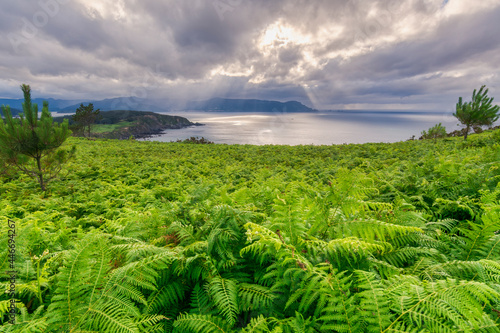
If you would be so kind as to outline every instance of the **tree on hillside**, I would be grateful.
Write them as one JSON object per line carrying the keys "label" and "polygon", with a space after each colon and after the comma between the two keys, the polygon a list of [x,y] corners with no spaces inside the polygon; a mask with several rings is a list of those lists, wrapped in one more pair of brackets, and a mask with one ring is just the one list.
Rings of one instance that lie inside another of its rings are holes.
{"label": "tree on hillside", "polygon": [[84,138],[87,131],[87,137],[90,137],[91,133],[91,126],[103,117],[100,114],[100,109],[94,110],[93,104],[89,103],[86,107],[82,103],[79,108],[76,109],[76,114],[72,116],[72,120],[77,124],[76,129],[81,128],[83,132]]}
{"label": "tree on hillside", "polygon": [[440,123],[439,123],[425,131],[425,130],[421,132],[421,139],[434,139],[435,142],[438,138],[441,138],[446,137],[447,133],[446,132],[446,128]]}
{"label": "tree on hillside", "polygon": [[29,85],[23,84],[21,88],[24,95],[23,112],[19,118],[13,118],[9,106],[3,107],[5,119],[0,120],[0,159],[8,166],[10,170],[15,169],[20,170],[29,176],[37,180],[42,190],[46,191],[46,184],[57,176],[63,165],[74,153],[74,148],[69,151],[58,149],[71,134],[67,119],[61,124],[54,124],[48,108],[48,102],[44,101],[40,120],[38,116],[38,105],[31,102],[31,89]]}
{"label": "tree on hillside", "polygon": [[493,98],[488,98],[487,94],[489,89],[483,90],[487,86],[483,85],[478,92],[474,89],[472,97],[472,101],[464,103],[462,101],[462,97],[459,97],[459,100],[456,106],[456,111],[453,115],[459,120],[461,124],[465,126],[465,130],[464,139],[466,140],[471,128],[485,126],[491,126],[499,117],[500,106],[496,105],[492,105]]}

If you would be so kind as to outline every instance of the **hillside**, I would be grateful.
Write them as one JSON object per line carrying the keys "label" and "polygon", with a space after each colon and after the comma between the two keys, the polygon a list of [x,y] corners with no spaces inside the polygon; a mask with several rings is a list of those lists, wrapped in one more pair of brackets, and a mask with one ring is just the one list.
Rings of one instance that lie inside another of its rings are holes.
{"label": "hillside", "polygon": [[[104,111],[100,113],[102,119],[98,121],[94,127],[94,136],[99,137],[113,139],[126,139],[133,135],[136,138],[141,138],[160,133],[167,129],[178,129],[191,126],[200,125],[200,124],[190,122],[188,119],[179,116],[163,115],[151,112],[141,111],[117,110],[111,111]],[[74,123],[70,116],[54,117],[55,122],[61,122],[68,118],[70,126]]]}
{"label": "hillside", "polygon": [[311,112],[316,111],[296,101],[283,102],[262,100],[250,99],[232,99],[215,98],[205,101],[194,101],[190,102],[185,106],[186,110],[220,111],[233,112]]}
{"label": "hillside", "polygon": [[[162,101],[157,101],[153,99],[148,99],[133,97],[119,97],[117,98],[112,98],[108,99],[91,101],[90,103],[94,104],[94,109],[99,109],[103,111],[122,110],[127,110],[132,111],[137,110],[142,111],[161,112],[165,112],[169,110],[171,106],[165,106],[165,103]],[[80,105],[80,103],[72,103],[72,104],[63,108],[58,109],[58,112],[74,112]]]}
{"label": "hillside", "polygon": [[[40,110],[44,100],[48,100],[50,110],[54,112],[67,113],[73,113],[82,103],[86,104],[91,103],[94,105],[94,109],[100,109],[101,111],[124,110],[135,111],[133,110],[156,112],[165,112],[173,109],[178,110],[195,110],[216,111],[239,112],[311,112],[315,110],[308,107],[297,101],[282,102],[265,100],[249,99],[234,99],[214,98],[203,101],[188,101],[188,102],[171,99],[150,99],[134,97],[118,97],[100,100],[81,100],[45,99],[39,98],[33,99],[33,103],[38,103]],[[0,99],[0,105],[8,105],[18,110],[22,110],[22,99]]]}
{"label": "hillside", "polygon": [[[64,99],[42,98],[34,98],[31,102],[38,104],[40,111],[44,101],[48,101],[50,110],[53,112],[68,113],[74,113],[77,108],[83,103],[84,104],[93,103],[95,109],[99,109],[103,111],[120,110],[141,110],[157,112],[167,111],[170,107],[165,107],[165,102],[152,99],[148,99],[133,97],[119,97],[115,98],[112,98],[100,100],[78,99],[74,99],[68,100]],[[0,105],[7,105],[18,110],[22,110],[22,104],[25,99],[4,99],[0,99]]]}
{"label": "hillside", "polygon": [[[87,103],[87,100],[67,100],[63,99],[43,98],[34,98],[31,103],[37,104],[40,112],[43,105],[43,101],[48,101],[50,110],[53,111],[58,111],[64,109],[64,108],[77,103]],[[24,99],[0,99],[0,105],[8,105],[12,108],[19,110],[23,110],[22,104],[24,101]],[[74,111],[76,108],[72,110]]]}
{"label": "hillside", "polygon": [[[471,135],[468,139],[417,140],[387,144],[303,146],[202,145],[121,140],[69,138],[64,147],[77,146],[76,158],[64,167],[59,179],[49,184],[48,193],[41,193],[37,184],[23,175],[0,180],[0,229],[1,281],[5,291],[9,286],[9,225],[15,224],[16,305],[23,310],[23,320],[12,326],[4,321],[2,329],[11,332],[41,331],[148,332],[498,332],[500,303],[500,130]],[[8,293],[1,293],[0,310],[4,316],[10,302]]]}

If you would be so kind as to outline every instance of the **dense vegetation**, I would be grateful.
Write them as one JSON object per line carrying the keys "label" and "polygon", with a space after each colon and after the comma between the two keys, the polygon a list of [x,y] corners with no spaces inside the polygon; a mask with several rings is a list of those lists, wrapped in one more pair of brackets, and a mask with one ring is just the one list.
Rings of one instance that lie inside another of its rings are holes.
{"label": "dense vegetation", "polygon": [[440,123],[439,123],[425,131],[425,130],[421,132],[422,135],[420,139],[434,139],[435,141],[438,139],[443,138],[447,136],[446,128]]}
{"label": "dense vegetation", "polygon": [[497,332],[500,309],[500,130],[470,136],[467,141],[455,138],[382,144],[323,146],[268,146],[204,145],[131,141],[68,139],[65,146],[78,145],[76,157],[64,166],[63,175],[44,192],[23,175],[0,182],[1,269],[4,289],[8,289],[7,218],[16,222],[17,318],[16,325],[7,324],[8,294],[0,298],[4,332]]}

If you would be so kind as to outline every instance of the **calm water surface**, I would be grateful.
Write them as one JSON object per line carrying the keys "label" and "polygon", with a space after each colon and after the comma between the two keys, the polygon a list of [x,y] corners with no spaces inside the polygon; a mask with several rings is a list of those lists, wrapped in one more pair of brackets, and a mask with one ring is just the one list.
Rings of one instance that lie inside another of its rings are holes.
{"label": "calm water surface", "polygon": [[386,142],[394,142],[407,140],[414,135],[418,138],[422,130],[426,130],[438,123],[442,123],[446,128],[448,132],[458,129],[457,122],[451,113],[439,112],[353,111],[305,113],[252,113],[230,112],[184,112],[163,113],[187,117],[190,121],[202,123],[206,125],[174,130],[168,130],[162,134],[146,140],[153,141],[162,141],[166,142],[186,139],[190,137],[203,137],[216,143],[265,145],[270,144],[303,145],[326,145],[348,143]]}

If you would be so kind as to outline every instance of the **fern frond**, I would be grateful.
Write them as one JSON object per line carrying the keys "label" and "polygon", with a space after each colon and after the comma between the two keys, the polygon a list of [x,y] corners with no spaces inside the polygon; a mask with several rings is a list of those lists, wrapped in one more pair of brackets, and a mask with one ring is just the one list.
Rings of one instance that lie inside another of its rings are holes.
{"label": "fern frond", "polygon": [[347,262],[351,267],[355,267],[355,265],[373,254],[383,253],[392,249],[392,247],[389,243],[372,241],[374,242],[367,242],[356,237],[345,237],[347,238],[335,239],[327,243],[325,251],[330,262],[336,262],[338,268],[344,267]]}
{"label": "fern frond", "polygon": [[176,234],[178,239],[182,241],[180,245],[184,245],[192,243],[196,241],[195,233],[194,228],[192,225],[184,225],[180,222],[173,222],[166,231],[174,233]]}
{"label": "fern frond", "polygon": [[139,329],[140,332],[156,333],[160,333],[165,332],[164,327],[161,322],[164,321],[170,321],[174,318],[168,318],[164,316],[160,315],[150,315],[148,316],[144,316],[139,320],[134,323]]}
{"label": "fern frond", "polygon": [[395,274],[399,274],[403,273],[404,269],[395,266],[385,261],[376,259],[377,258],[368,258],[367,261],[369,261],[376,269],[378,273],[381,277],[386,278],[391,276]]}
{"label": "fern frond", "polygon": [[268,319],[261,315],[256,318],[251,319],[249,324],[242,330],[242,333],[269,333],[270,331],[268,323]]}
{"label": "fern frond", "polygon": [[[419,329],[425,327],[425,331],[432,332],[438,332],[453,333],[453,325],[452,325],[441,317],[431,314],[420,308],[415,308],[417,309],[408,311],[408,316],[410,319],[410,327],[415,326]],[[447,305],[442,305],[440,308],[432,307],[432,305],[427,304],[428,309],[432,308],[433,311],[438,311],[447,308]],[[459,320],[456,316],[454,320]],[[448,312],[448,314],[453,314],[452,312]],[[449,307],[448,310],[452,310]]]}
{"label": "fern frond", "polygon": [[421,228],[388,223],[376,220],[358,220],[354,221],[347,221],[335,224],[336,232],[339,238],[350,237],[356,237],[369,242],[376,240],[390,243],[392,239],[402,235],[414,233],[421,233],[425,232]]}
{"label": "fern frond", "polygon": [[[315,309],[319,315],[319,310],[322,309],[326,302],[328,295],[321,287],[323,280],[327,277],[323,272],[316,268],[311,271],[304,274],[305,276],[301,277],[302,283],[298,286],[296,291],[290,296],[285,306],[285,309],[298,302],[298,311],[303,312],[307,312],[311,306],[316,305],[316,301],[320,304]],[[294,271],[301,273],[301,271],[295,269]]]}
{"label": "fern frond", "polygon": [[126,262],[128,263],[136,261],[148,256],[158,254],[164,251],[164,248],[159,247],[141,242],[137,243],[138,242],[130,244],[123,244],[115,245],[111,247],[112,251],[117,254],[124,253],[126,257]]}
{"label": "fern frond", "polygon": [[357,286],[362,290],[357,295],[360,299],[360,305],[359,305],[363,319],[367,324],[367,329],[370,331],[376,331],[381,332],[391,323],[392,315],[390,311],[388,298],[385,295],[385,290],[383,285],[380,280],[377,279],[375,274],[369,272],[357,270],[355,273],[358,282]]}
{"label": "fern frond", "polygon": [[292,317],[282,320],[281,321],[286,331],[290,330],[292,332],[305,332],[309,333],[318,332],[315,328],[316,324],[316,318],[308,316],[306,320],[303,315],[296,311],[295,313],[295,317]]}
{"label": "fern frond", "polygon": [[72,331],[93,330],[103,332],[139,332],[138,322],[144,327],[151,324],[151,328],[158,326],[155,320],[146,320],[147,316],[143,317],[136,303],[147,305],[147,301],[141,291],[143,289],[155,291],[158,272],[168,267],[174,259],[176,254],[164,249],[162,253],[147,256],[137,261],[110,271],[110,251],[103,235],[95,234],[90,234],[77,244],[74,250],[68,251],[64,259],[64,265],[57,276],[57,289],[48,310],[50,314],[49,325],[56,330],[67,330]]}
{"label": "fern frond", "polygon": [[177,253],[163,248],[163,252],[146,257],[140,260],[115,269],[112,273],[106,288],[107,289],[114,285],[123,285],[122,280],[132,286],[143,288],[143,289],[156,290],[156,279],[160,276],[158,272],[169,267],[172,262],[177,258]]}
{"label": "fern frond", "polygon": [[481,223],[468,222],[466,226],[458,229],[464,236],[459,238],[465,243],[462,249],[464,255],[463,261],[464,259],[465,261],[484,258],[484,254],[488,253],[488,256],[500,252],[498,245],[499,237],[495,234],[500,228],[500,213],[495,210],[489,210],[483,214],[481,218]]}
{"label": "fern frond", "polygon": [[238,242],[243,233],[238,230],[238,232],[230,228],[215,228],[211,230],[211,231],[207,239],[208,246],[207,247],[207,254],[214,258],[218,259],[218,266],[225,270],[227,270],[236,264],[236,258],[233,254],[234,247],[234,243]]}
{"label": "fern frond", "polygon": [[457,226],[458,222],[457,220],[453,219],[444,219],[434,222],[427,222],[425,228],[427,230],[435,230],[439,229],[441,231],[446,232],[450,232]]}
{"label": "fern frond", "polygon": [[269,258],[273,256],[274,251],[277,251],[283,247],[284,245],[282,241],[277,234],[273,232],[269,229],[263,226],[250,222],[245,224],[247,238],[247,242],[253,242],[247,246],[240,250],[240,255],[243,256],[246,254],[250,254],[259,259],[259,261],[261,264],[268,260]]}
{"label": "fern frond", "polygon": [[106,302],[98,305],[94,308],[89,308],[89,312],[92,316],[92,320],[88,327],[102,332],[132,333],[139,332],[133,319],[127,316],[126,312],[123,309],[122,303],[127,301],[123,300],[120,302]]}
{"label": "fern frond", "polygon": [[210,297],[207,292],[205,288],[201,287],[198,282],[193,289],[191,295],[191,301],[190,305],[191,309],[191,313],[196,314],[206,315],[207,314],[211,314],[211,310],[213,306],[211,302]]}
{"label": "fern frond", "polygon": [[468,326],[472,328],[460,329],[458,329],[457,332],[468,332],[466,331],[475,332],[480,332],[491,333],[495,332],[496,333],[500,332],[500,325],[496,319],[496,321],[486,314],[481,315],[483,316],[477,318],[474,322],[470,322]]}
{"label": "fern frond", "polygon": [[390,294],[394,299],[394,304],[398,304],[397,311],[400,315],[386,328],[386,332],[397,323],[405,322],[408,327],[424,327],[431,331],[453,331],[459,328],[468,331],[479,325],[485,319],[477,320],[483,317],[483,308],[499,299],[500,293],[484,283],[472,281],[443,280],[436,282],[421,282],[413,277],[397,277],[396,280],[405,281],[404,288],[390,288]]}
{"label": "fern frond", "polygon": [[259,285],[258,284],[240,283],[238,287],[240,288],[238,293],[240,302],[239,304],[241,311],[247,311],[263,309],[267,309],[272,303],[276,296],[271,292],[270,288]]}
{"label": "fern frond", "polygon": [[410,329],[405,326],[404,323],[398,323],[387,330],[386,332],[391,333],[412,333],[425,332],[429,332],[418,328]]}
{"label": "fern frond", "polygon": [[498,284],[500,283],[500,262],[491,260],[489,260],[483,259],[485,260],[480,260],[480,262],[485,271],[485,276],[484,281],[479,280],[482,282],[493,281]]}
{"label": "fern frond", "polygon": [[142,293],[136,286],[132,285],[127,281],[123,281],[123,283],[116,282],[116,283],[108,285],[106,291],[113,289],[120,295],[124,295],[138,303],[146,305],[148,303],[147,302]]}
{"label": "fern frond", "polygon": [[206,333],[229,333],[233,332],[230,326],[222,319],[218,317],[208,315],[188,314],[181,314],[175,321],[173,325],[174,327],[174,333],[190,333],[188,332],[197,333],[203,332]]}
{"label": "fern frond", "polygon": [[[96,290],[102,282],[107,270],[103,265],[108,261],[106,257],[107,251],[101,238],[93,235],[89,235],[76,246],[75,250],[68,251],[63,265],[60,269],[56,291],[48,310],[52,315],[49,321],[51,325],[58,326],[62,325],[66,328],[71,330],[80,327],[81,323],[86,321],[84,317],[93,298]],[[96,260],[92,259],[93,254],[97,254]]]}
{"label": "fern frond", "polygon": [[432,248],[424,247],[405,247],[403,248],[399,248],[389,252],[388,252],[376,257],[380,260],[386,261],[388,263],[396,267],[402,268],[411,265],[415,262],[422,257],[434,258],[437,260],[445,260],[446,257],[436,250]]}
{"label": "fern frond", "polygon": [[187,255],[197,254],[202,253],[207,253],[208,243],[207,241],[197,241],[185,246],[183,250],[183,253]]}
{"label": "fern frond", "polygon": [[500,234],[497,234],[493,236],[484,241],[480,246],[478,246],[474,253],[474,257],[486,259],[500,258]]}
{"label": "fern frond", "polygon": [[35,333],[46,332],[48,327],[47,318],[43,315],[44,305],[39,306],[32,314],[28,314],[28,310],[21,302],[20,304],[16,303],[16,307],[18,307],[20,311],[16,316],[15,324],[11,325],[11,324],[4,325],[0,327],[0,332],[17,333]]}
{"label": "fern frond", "polygon": [[498,281],[500,278],[499,272],[500,265],[494,261],[487,260],[471,261],[463,261],[456,260],[443,263],[427,266],[424,272],[420,272],[423,278],[457,278],[470,280],[474,280],[482,282]]}
{"label": "fern frond", "polygon": [[[299,284],[295,287],[293,292],[288,299],[285,308],[294,308],[303,313],[313,310],[314,316],[322,324],[321,328],[323,331],[356,332],[360,329],[360,318],[355,298],[350,291],[351,282],[350,281],[352,277],[345,272],[338,272],[329,265],[317,266],[306,272],[296,268],[297,274],[300,274]],[[287,280],[294,280],[291,277]]]}
{"label": "fern frond", "polygon": [[161,309],[167,308],[171,306],[179,303],[184,300],[185,290],[185,285],[178,281],[168,281],[160,285],[158,289],[151,294],[148,298],[146,311],[151,314],[160,313]]}
{"label": "fern frond", "polygon": [[[6,299],[8,300],[4,300],[0,301],[0,318],[4,318],[5,315],[10,311],[11,301],[10,299]],[[22,302],[16,301],[15,304],[15,308],[20,310],[21,309],[25,307],[25,306]],[[42,306],[38,308],[43,308],[43,306]],[[7,290],[7,288],[4,289]]]}
{"label": "fern frond", "polygon": [[225,279],[221,277],[217,276],[213,277],[208,286],[208,291],[219,311],[225,318],[227,323],[231,326],[235,325],[237,314],[239,313],[238,304],[238,283],[231,279]]}

